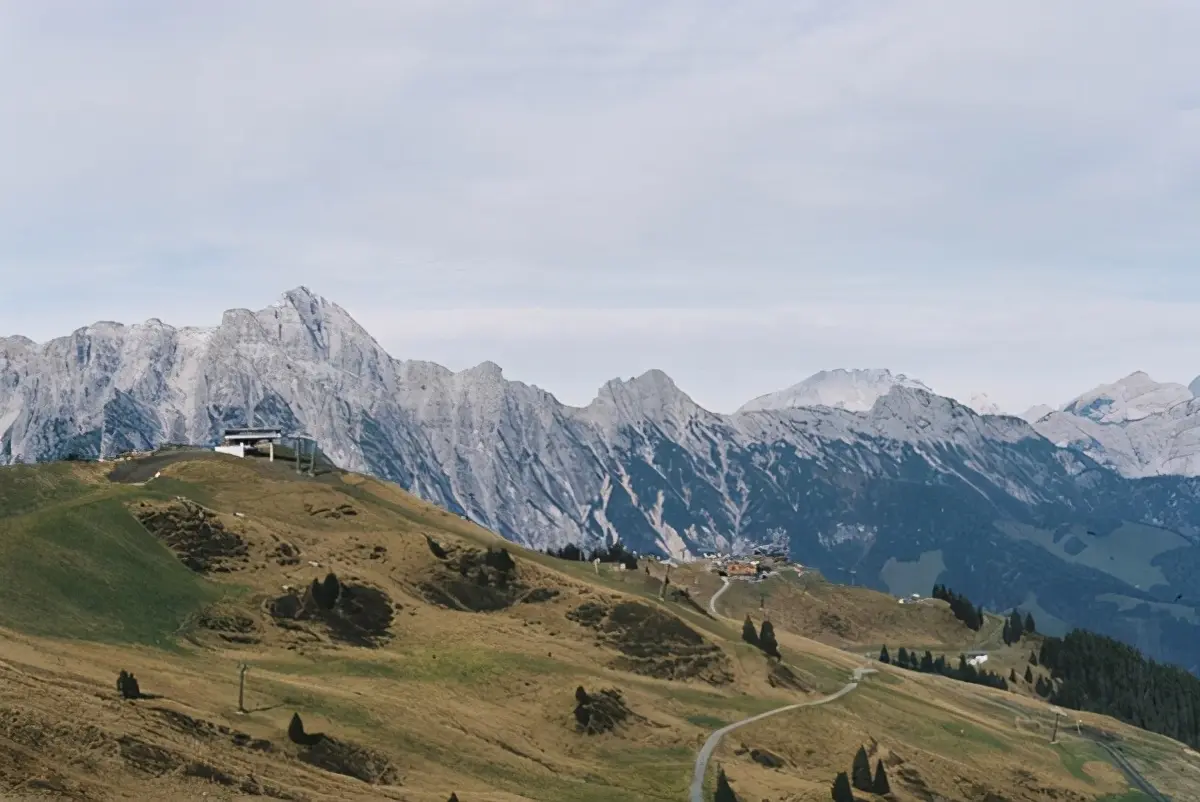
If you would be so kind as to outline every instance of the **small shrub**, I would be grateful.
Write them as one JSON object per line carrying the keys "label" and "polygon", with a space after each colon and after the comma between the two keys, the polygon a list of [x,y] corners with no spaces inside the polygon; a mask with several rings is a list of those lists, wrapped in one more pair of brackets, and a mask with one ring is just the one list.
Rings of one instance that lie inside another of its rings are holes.
{"label": "small shrub", "polygon": [[121,669],[117,681],[117,689],[123,698],[128,699],[138,699],[142,697],[137,679],[133,674]]}

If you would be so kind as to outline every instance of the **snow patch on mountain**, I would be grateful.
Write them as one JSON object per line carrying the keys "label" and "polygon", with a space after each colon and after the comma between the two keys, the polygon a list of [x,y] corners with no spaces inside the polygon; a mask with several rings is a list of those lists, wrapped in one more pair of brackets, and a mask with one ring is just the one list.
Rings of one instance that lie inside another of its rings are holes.
{"label": "snow patch on mountain", "polygon": [[984,415],[1000,415],[1004,414],[1000,407],[984,392],[976,392],[964,404],[974,410],[977,414]]}
{"label": "snow patch on mountain", "polygon": [[1164,413],[1176,406],[1186,403],[1194,398],[1192,391],[1182,384],[1157,382],[1144,372],[1137,371],[1113,383],[1099,386],[1068,403],[1064,408],[1065,412],[1101,423],[1125,423]]}
{"label": "snow patch on mountain", "polygon": [[836,369],[821,371],[788,388],[758,397],[743,405],[737,412],[764,411],[821,406],[858,412],[869,411],[877,400],[895,387],[906,387],[934,392],[922,382],[902,374],[894,374],[885,369]]}
{"label": "snow patch on mountain", "polygon": [[1040,404],[1029,408],[1018,416],[1032,424],[1038,421],[1053,412],[1057,411],[1055,408],[1045,404]]}

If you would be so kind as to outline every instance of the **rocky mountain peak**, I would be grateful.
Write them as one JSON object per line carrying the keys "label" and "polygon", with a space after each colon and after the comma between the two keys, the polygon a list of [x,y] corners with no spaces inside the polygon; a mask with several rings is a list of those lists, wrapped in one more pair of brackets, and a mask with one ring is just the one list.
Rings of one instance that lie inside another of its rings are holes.
{"label": "rocky mountain peak", "polygon": [[741,407],[738,412],[766,411],[793,408],[823,406],[857,412],[867,412],[877,400],[895,387],[906,387],[933,392],[926,384],[903,374],[894,374],[888,369],[874,368],[870,369],[843,369],[823,370],[790,387],[752,399]]}
{"label": "rocky mountain peak", "polygon": [[1122,423],[1134,421],[1161,414],[1178,405],[1188,403],[1194,396],[1193,392],[1182,384],[1157,382],[1143,371],[1136,371],[1113,383],[1101,385],[1069,402],[1064,408],[1064,412],[1102,423]]}

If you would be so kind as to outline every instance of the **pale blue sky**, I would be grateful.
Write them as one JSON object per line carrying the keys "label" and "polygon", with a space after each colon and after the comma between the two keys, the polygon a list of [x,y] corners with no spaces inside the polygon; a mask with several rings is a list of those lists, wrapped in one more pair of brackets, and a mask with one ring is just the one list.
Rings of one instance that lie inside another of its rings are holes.
{"label": "pale blue sky", "polygon": [[1189,0],[810,2],[480,1],[78,2],[0,0],[0,331],[44,340],[98,319],[214,324],[227,306],[261,307],[300,283],[347,307],[396,357],[432,359],[459,369],[487,359],[573,403],[586,403],[606,379],[662,367],[700,402],[723,411],[828,367],[890,367],[959,397],[981,390],[1014,412],[1040,401],[1055,403],[1140,368],[1161,380],[1190,381],[1200,370],[1200,2]]}

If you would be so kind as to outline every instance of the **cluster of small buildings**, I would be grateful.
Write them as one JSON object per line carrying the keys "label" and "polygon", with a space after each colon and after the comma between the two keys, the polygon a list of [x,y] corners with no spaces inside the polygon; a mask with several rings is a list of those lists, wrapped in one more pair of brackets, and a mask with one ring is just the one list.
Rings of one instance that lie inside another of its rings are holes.
{"label": "cluster of small buildings", "polygon": [[792,565],[785,554],[778,553],[764,554],[757,550],[753,556],[738,556],[716,553],[704,554],[703,558],[709,562],[710,570],[722,576],[758,581],[772,574],[785,566]]}

